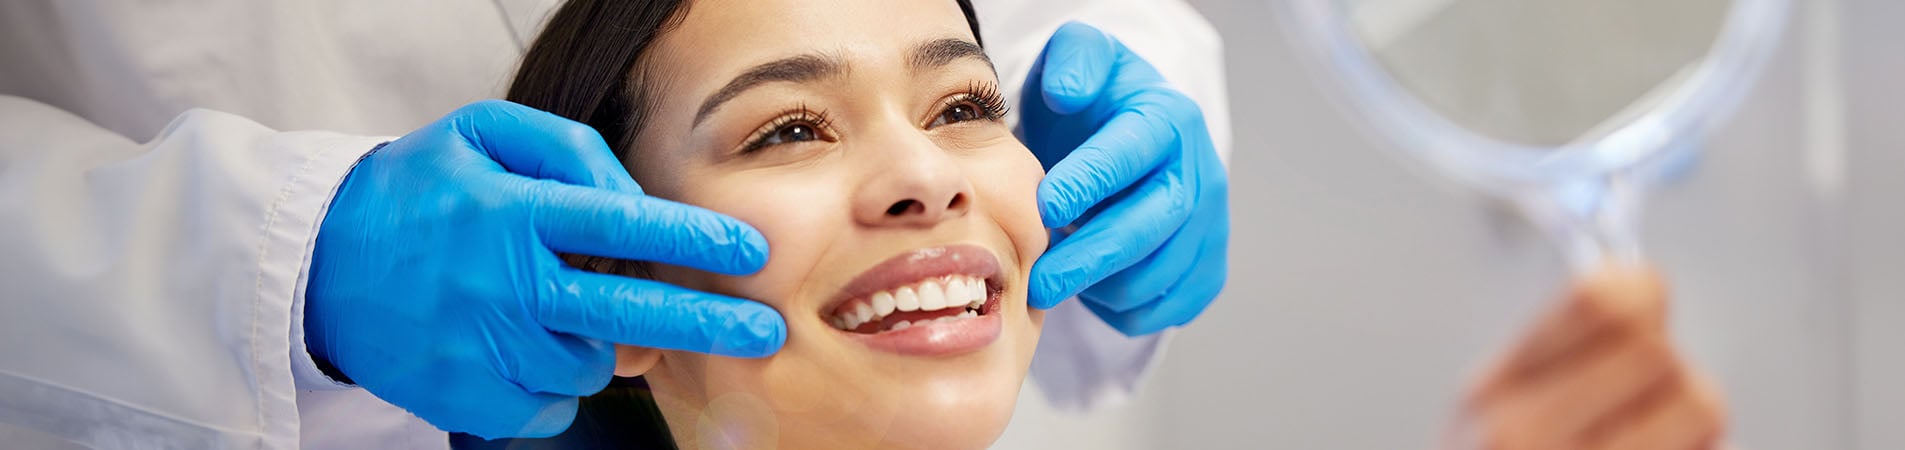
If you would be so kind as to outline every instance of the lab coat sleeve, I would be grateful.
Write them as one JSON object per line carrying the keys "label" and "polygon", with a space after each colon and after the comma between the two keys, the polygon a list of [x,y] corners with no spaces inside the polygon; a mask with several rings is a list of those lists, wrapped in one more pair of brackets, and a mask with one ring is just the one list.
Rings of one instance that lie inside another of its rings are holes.
{"label": "lab coat sleeve", "polygon": [[[988,49],[995,62],[1006,98],[1018,99],[1031,66],[1053,32],[1066,21],[1081,21],[1110,33],[1157,68],[1171,84],[1200,105],[1219,157],[1228,164],[1231,142],[1222,42],[1215,29],[1187,4],[1179,1],[1123,0],[980,1],[975,5]],[[1127,337],[1095,317],[1074,299],[1062,303],[1048,312],[1041,340],[1029,373],[1055,409],[1085,411],[1122,401],[1134,393],[1162,356],[1174,330],[1136,338]]]}
{"label": "lab coat sleeve", "polygon": [[[340,180],[366,151],[387,138],[350,136],[326,132],[279,132],[241,117],[198,109],[183,113],[143,145],[54,107],[19,97],[0,96],[0,273],[0,400],[0,422],[100,448],[296,448],[298,441],[297,387],[332,385],[312,368],[299,333],[302,280],[321,215]],[[318,378],[294,382],[294,364]]]}

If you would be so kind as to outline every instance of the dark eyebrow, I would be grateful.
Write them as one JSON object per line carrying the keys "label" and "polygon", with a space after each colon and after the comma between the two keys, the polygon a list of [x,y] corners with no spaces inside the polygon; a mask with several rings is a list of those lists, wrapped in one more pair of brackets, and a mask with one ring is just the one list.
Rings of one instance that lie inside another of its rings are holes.
{"label": "dark eyebrow", "polygon": [[[791,82],[798,83],[841,74],[846,71],[846,64],[837,57],[814,54],[803,54],[757,65],[731,80],[702,102],[690,127],[696,127],[723,104],[747,90],[764,84],[776,82]],[[917,71],[941,67],[963,58],[973,58],[985,63],[989,69],[995,66],[979,45],[970,41],[956,38],[942,38],[921,43],[910,50],[907,57],[908,66],[913,70]]]}
{"label": "dark eyebrow", "polygon": [[985,63],[992,69],[993,64],[980,46],[970,41],[956,38],[943,38],[922,43],[916,46],[909,52],[907,60],[909,67],[916,71],[944,66],[963,58],[975,58]]}
{"label": "dark eyebrow", "polygon": [[696,127],[709,115],[727,101],[747,90],[764,84],[776,82],[804,82],[826,77],[836,76],[845,72],[846,66],[838,58],[812,54],[803,54],[761,64],[753,67],[733,79],[702,102],[690,127]]}

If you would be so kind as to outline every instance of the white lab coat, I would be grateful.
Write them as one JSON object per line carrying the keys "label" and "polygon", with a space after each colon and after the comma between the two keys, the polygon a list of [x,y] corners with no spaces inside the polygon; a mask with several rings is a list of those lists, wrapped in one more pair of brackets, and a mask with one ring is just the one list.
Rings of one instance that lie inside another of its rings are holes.
{"label": "white lab coat", "polygon": [[[314,237],[335,187],[371,146],[414,129],[468,102],[500,95],[516,62],[556,0],[502,0],[456,4],[432,0],[348,0],[317,2],[225,1],[158,2],[21,0],[0,2],[0,446],[66,443],[109,448],[443,448],[444,433],[356,388],[335,383],[317,372],[302,343],[302,294]],[[976,9],[1010,99],[1051,31],[1068,19],[1081,19],[1118,35],[1204,106],[1220,152],[1230,147],[1219,36],[1193,10],[1178,1],[980,1]],[[1129,393],[1162,348],[1163,337],[1123,338],[1071,301],[1050,314],[1032,375],[1056,405],[1075,410]]]}

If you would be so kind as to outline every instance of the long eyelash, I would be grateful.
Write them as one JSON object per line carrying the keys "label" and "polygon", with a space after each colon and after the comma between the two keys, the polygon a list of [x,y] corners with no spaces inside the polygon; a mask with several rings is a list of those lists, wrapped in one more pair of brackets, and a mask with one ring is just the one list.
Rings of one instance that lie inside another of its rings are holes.
{"label": "long eyelash", "polygon": [[784,112],[773,120],[759,128],[753,133],[741,151],[743,153],[751,153],[767,146],[767,141],[784,126],[800,123],[805,123],[814,129],[816,133],[824,133],[831,128],[832,120],[826,110],[814,111],[802,103],[795,108]]}
{"label": "long eyelash", "polygon": [[947,108],[962,102],[971,102],[978,106],[988,120],[1001,120],[1009,111],[1009,107],[1003,95],[1000,94],[995,83],[971,82],[964,92],[948,99]]}

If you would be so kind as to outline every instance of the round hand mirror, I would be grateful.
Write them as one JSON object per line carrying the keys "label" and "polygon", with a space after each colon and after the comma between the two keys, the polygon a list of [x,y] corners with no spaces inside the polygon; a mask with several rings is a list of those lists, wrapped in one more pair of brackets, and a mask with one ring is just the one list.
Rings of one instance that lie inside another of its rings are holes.
{"label": "round hand mirror", "polygon": [[1508,201],[1561,243],[1571,264],[1581,271],[1607,260],[1638,257],[1633,218],[1639,190],[1677,162],[1688,162],[1701,137],[1732,110],[1778,44],[1788,6],[1784,0],[1287,0],[1280,3],[1287,27],[1367,123],[1410,156],[1481,191]]}

